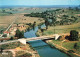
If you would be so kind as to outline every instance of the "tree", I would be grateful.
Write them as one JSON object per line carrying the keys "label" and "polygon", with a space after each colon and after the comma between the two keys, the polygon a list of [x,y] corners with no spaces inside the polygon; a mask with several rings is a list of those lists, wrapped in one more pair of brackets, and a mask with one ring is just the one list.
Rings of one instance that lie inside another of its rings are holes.
{"label": "tree", "polygon": [[21,31],[19,35],[19,38],[24,38],[24,31]]}
{"label": "tree", "polygon": [[30,31],[30,27],[29,28],[28,26],[27,31]]}
{"label": "tree", "polygon": [[79,8],[77,7],[74,9],[77,11],[79,11]]}
{"label": "tree", "polygon": [[6,10],[2,10],[3,14],[5,11]]}
{"label": "tree", "polygon": [[60,22],[60,25],[63,25],[64,23],[64,21],[62,19]]}
{"label": "tree", "polygon": [[74,45],[74,49],[76,49],[76,51],[79,47],[76,42]]}
{"label": "tree", "polygon": [[3,40],[0,41],[3,42]]}
{"label": "tree", "polygon": [[41,29],[42,34],[43,36],[44,29]]}
{"label": "tree", "polygon": [[48,29],[48,25],[49,25],[48,19],[45,20],[46,30]]}
{"label": "tree", "polygon": [[0,31],[1,35],[3,33],[3,29],[1,29]]}
{"label": "tree", "polygon": [[16,25],[18,26],[20,24],[17,23]]}
{"label": "tree", "polygon": [[13,37],[11,37],[10,40],[13,40]]}
{"label": "tree", "polygon": [[34,20],[33,27],[35,27],[36,23]]}
{"label": "tree", "polygon": [[71,6],[70,8],[69,6],[69,10],[72,10]]}
{"label": "tree", "polygon": [[52,22],[54,23],[56,21],[56,17],[54,17],[56,16],[52,17]]}
{"label": "tree", "polygon": [[7,37],[7,34],[3,34],[3,37]]}
{"label": "tree", "polygon": [[3,52],[3,48],[0,48],[0,52],[2,53]]}
{"label": "tree", "polygon": [[79,40],[78,35],[79,33],[75,30],[71,30],[70,33],[70,40],[73,41]]}
{"label": "tree", "polygon": [[35,28],[36,24],[35,20],[32,27],[33,27],[33,31]]}
{"label": "tree", "polygon": [[9,12],[9,14],[14,14],[11,12]]}
{"label": "tree", "polygon": [[18,28],[16,31],[15,37],[22,38],[24,37],[24,31],[20,31]]}
{"label": "tree", "polygon": [[41,25],[39,25],[38,28],[41,29]]}
{"label": "tree", "polygon": [[20,33],[20,30],[18,28],[16,31],[15,37],[19,37]]}

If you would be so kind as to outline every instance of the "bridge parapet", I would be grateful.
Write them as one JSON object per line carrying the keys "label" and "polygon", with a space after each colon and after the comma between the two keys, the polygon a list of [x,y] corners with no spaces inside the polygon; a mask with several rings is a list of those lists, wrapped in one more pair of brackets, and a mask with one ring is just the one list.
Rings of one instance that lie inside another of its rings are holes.
{"label": "bridge parapet", "polygon": [[24,39],[18,39],[18,42],[19,40],[22,44],[26,44],[26,39],[22,38]]}

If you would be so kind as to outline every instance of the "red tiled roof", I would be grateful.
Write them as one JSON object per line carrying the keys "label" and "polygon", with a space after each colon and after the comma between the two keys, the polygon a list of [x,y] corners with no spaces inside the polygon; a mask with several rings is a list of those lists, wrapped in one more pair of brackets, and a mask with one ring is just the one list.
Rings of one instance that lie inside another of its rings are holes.
{"label": "red tiled roof", "polygon": [[5,31],[3,32],[5,33],[9,33],[11,32]]}

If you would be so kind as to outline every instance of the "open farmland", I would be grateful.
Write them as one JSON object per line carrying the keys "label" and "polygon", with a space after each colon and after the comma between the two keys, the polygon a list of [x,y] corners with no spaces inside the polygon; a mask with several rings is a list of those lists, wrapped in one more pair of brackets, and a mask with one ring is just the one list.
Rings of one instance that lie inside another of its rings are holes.
{"label": "open farmland", "polygon": [[25,23],[23,24],[30,23],[34,23],[34,21],[38,24],[42,22],[44,22],[43,18],[31,17],[26,17],[23,15],[19,15],[20,18],[16,20],[15,24],[16,23],[20,24],[23,23],[21,24]]}
{"label": "open farmland", "polygon": [[20,8],[16,7],[18,8],[0,8],[0,30],[3,30],[1,29],[6,30],[11,23],[15,20],[14,25],[15,27],[15,23],[17,26],[17,24],[22,25],[24,25],[28,23],[32,23],[33,24],[35,20],[37,26],[38,24],[39,26],[39,24],[44,22],[43,18],[32,17],[28,17],[24,16],[24,14],[28,14],[34,12],[41,12],[46,10],[50,10],[52,9],[42,8],[44,9],[38,8]]}
{"label": "open farmland", "polygon": [[0,28],[7,28],[13,21],[16,17],[14,16],[0,16]]}

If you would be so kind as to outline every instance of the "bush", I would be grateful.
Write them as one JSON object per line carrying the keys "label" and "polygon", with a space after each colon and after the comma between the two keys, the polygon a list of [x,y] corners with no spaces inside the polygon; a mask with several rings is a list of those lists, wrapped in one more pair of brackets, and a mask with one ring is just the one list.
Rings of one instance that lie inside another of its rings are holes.
{"label": "bush", "polygon": [[77,49],[75,50],[79,49],[79,45],[78,47],[77,43],[74,44],[74,49]]}
{"label": "bush", "polygon": [[17,47],[24,46],[24,45],[19,42],[12,42],[14,43],[9,43],[0,45],[0,48],[7,49],[13,49]]}
{"label": "bush", "polygon": [[3,37],[7,37],[7,34],[4,34]]}
{"label": "bush", "polygon": [[15,38],[11,37],[10,40],[13,40]]}
{"label": "bush", "polygon": [[4,52],[3,51],[3,48],[0,48],[0,53]]}
{"label": "bush", "polygon": [[33,56],[29,53],[25,53],[27,54],[24,54],[20,56],[17,57],[29,57]]}
{"label": "bush", "polygon": [[70,38],[68,38],[72,41],[80,40],[79,39],[78,35],[79,33],[75,30],[71,30],[70,33]]}
{"label": "bush", "polygon": [[70,53],[76,53],[72,50],[67,51]]}

